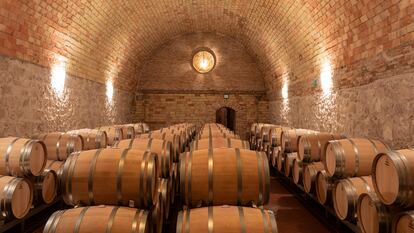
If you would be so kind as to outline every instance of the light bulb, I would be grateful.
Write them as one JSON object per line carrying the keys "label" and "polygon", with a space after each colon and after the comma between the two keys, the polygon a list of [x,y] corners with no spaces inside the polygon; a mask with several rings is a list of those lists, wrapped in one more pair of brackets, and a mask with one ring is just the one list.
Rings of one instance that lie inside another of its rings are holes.
{"label": "light bulb", "polygon": [[208,66],[208,64],[207,60],[203,59],[202,59],[200,63],[200,67],[203,69],[206,69]]}

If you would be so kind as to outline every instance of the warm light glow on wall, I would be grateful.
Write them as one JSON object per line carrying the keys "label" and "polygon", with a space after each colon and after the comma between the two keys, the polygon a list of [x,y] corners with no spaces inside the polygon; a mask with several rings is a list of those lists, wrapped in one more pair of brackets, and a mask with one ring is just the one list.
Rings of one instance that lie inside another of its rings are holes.
{"label": "warm light glow on wall", "polygon": [[107,99],[109,103],[112,103],[113,98],[114,90],[112,79],[108,79],[106,82],[106,93]]}
{"label": "warm light glow on wall", "polygon": [[52,65],[51,72],[51,85],[54,91],[59,98],[61,98],[64,96],[64,92],[66,76],[66,58],[62,57],[63,56],[58,55],[55,61],[55,64]]}
{"label": "warm light glow on wall", "polygon": [[287,99],[288,97],[288,83],[285,79],[282,89],[282,91],[281,89],[283,99]]}
{"label": "warm light glow on wall", "polygon": [[322,62],[322,64],[320,77],[321,87],[324,95],[328,95],[331,93],[332,85],[332,76],[333,76],[331,62],[327,59]]}

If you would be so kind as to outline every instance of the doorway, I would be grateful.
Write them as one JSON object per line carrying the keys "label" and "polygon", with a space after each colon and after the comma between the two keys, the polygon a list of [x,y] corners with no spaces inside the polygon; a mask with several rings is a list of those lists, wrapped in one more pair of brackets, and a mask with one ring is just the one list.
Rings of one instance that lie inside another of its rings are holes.
{"label": "doorway", "polygon": [[222,107],[216,111],[216,123],[219,123],[225,126],[230,129],[230,130],[235,131],[236,125],[236,111],[233,109],[229,107]]}

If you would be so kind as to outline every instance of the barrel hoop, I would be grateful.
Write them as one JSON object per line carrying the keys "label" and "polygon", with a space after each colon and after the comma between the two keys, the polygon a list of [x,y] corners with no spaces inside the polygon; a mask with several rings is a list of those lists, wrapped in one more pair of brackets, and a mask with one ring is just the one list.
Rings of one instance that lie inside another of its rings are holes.
{"label": "barrel hoop", "polygon": [[137,209],[134,216],[131,228],[131,233],[136,233],[138,223],[138,219],[140,218],[142,214],[142,210],[139,210]]}
{"label": "barrel hoop", "polygon": [[242,192],[243,188],[242,171],[242,161],[239,148],[237,148],[235,149],[236,153],[237,175],[237,205],[242,205]]}
{"label": "barrel hoop", "polygon": [[277,225],[275,215],[273,211],[269,210],[267,210],[267,212],[269,216],[270,221],[272,229],[271,231],[272,233],[276,233],[278,232],[277,229]]}
{"label": "barrel hoop", "polygon": [[54,212],[47,222],[45,227],[43,233],[55,233],[59,222],[61,217],[66,211],[67,210],[62,210]]}
{"label": "barrel hoop", "polygon": [[244,212],[243,207],[239,206],[238,207],[237,206],[239,215],[240,223],[240,233],[246,233],[246,226]]}
{"label": "barrel hoop", "polygon": [[[129,143],[128,148],[132,148],[135,140],[133,139],[128,139],[130,140]],[[119,140],[118,144],[120,142]]]}
{"label": "barrel hoop", "polygon": [[79,233],[81,222],[86,213],[89,208],[89,205],[88,207],[84,207],[81,212],[79,216],[77,217],[76,222],[74,228],[74,233]]}
{"label": "barrel hoop", "polygon": [[335,140],[328,142],[332,145],[333,151],[335,155],[335,165],[334,174],[343,174],[343,166],[342,166],[344,162],[344,151],[342,150],[342,146],[338,140]]}
{"label": "barrel hoop", "polygon": [[57,142],[56,143],[56,149],[55,147],[56,152],[57,160],[61,161],[62,159],[60,157],[60,151],[59,151],[61,136],[62,138],[63,133],[61,133],[58,138]]}
{"label": "barrel hoop", "polygon": [[186,222],[185,229],[185,233],[190,233],[190,211],[192,210],[188,209],[186,211]]}
{"label": "barrel hoop", "polygon": [[[352,217],[351,214],[356,214],[355,209],[357,203],[356,203],[358,199],[357,192],[355,188],[352,184],[352,182],[348,179],[344,179],[345,183],[347,184],[345,187],[348,203],[348,210],[346,218],[347,217]],[[352,196],[350,199],[349,195],[353,195]]]}
{"label": "barrel hoop", "polygon": [[269,233],[269,224],[267,220],[267,218],[265,212],[263,208],[260,208],[261,214],[262,214],[263,222],[264,229],[264,233]]}
{"label": "barrel hoop", "polygon": [[[209,146],[208,153],[208,205],[213,205],[213,168],[214,163],[213,160],[213,148]],[[211,141],[210,143],[212,143]]]}
{"label": "barrel hoop", "polygon": [[90,205],[95,205],[94,197],[93,192],[93,180],[96,168],[96,164],[101,151],[103,150],[101,149],[97,149],[93,157],[89,167],[88,186],[88,201]]}
{"label": "barrel hoop", "polygon": [[122,153],[118,164],[118,168],[116,180],[117,196],[117,201],[118,205],[122,205],[123,204],[122,189],[122,179],[125,162],[126,157],[130,149],[124,149]]}
{"label": "barrel hoop", "polygon": [[178,214],[176,229],[176,233],[182,233],[183,216],[183,211],[180,211]]}
{"label": "barrel hoop", "polygon": [[67,142],[66,143],[66,154],[65,158],[66,157],[70,154],[75,150],[75,137],[78,137],[78,135],[74,136],[76,135],[70,135],[70,136]]}
{"label": "barrel hoop", "polygon": [[109,219],[107,224],[106,233],[111,233],[112,228],[115,216],[119,208],[118,205],[117,207],[113,207],[112,211],[111,211]]}
{"label": "barrel hoop", "polygon": [[259,189],[259,197],[257,205],[263,205],[263,182],[262,177],[263,179],[262,172],[262,164],[261,157],[258,151],[256,151],[256,155],[258,166],[258,171]]}
{"label": "barrel hoop", "polygon": [[198,148],[199,143],[199,139],[196,139],[195,143],[195,147],[194,150],[197,150]]}
{"label": "barrel hoop", "polygon": [[264,153],[262,154],[263,160],[264,171],[265,185],[265,191],[263,199],[263,204],[269,203],[268,202],[270,198],[269,193],[270,195],[270,176],[269,163],[266,155]]}
{"label": "barrel hoop", "polygon": [[[20,155],[20,163],[19,168],[20,166],[20,171],[27,175],[35,175],[31,172],[30,165],[30,155],[32,151],[33,145],[38,142],[33,140],[28,140],[24,145],[21,150]],[[43,168],[46,161],[44,159],[43,164]]]}
{"label": "barrel hoop", "polygon": [[227,138],[227,147],[230,148],[231,148],[231,139],[229,138]]}
{"label": "barrel hoop", "polygon": [[214,227],[213,212],[213,208],[214,207],[210,206],[208,208],[208,233],[213,233]]}
{"label": "barrel hoop", "polygon": [[145,201],[146,197],[144,191],[144,183],[143,185],[144,179],[144,171],[146,167],[146,163],[149,153],[150,152],[146,151],[143,156],[141,162],[140,172],[139,181],[139,197],[138,195],[139,205],[137,206],[144,206],[146,202]]}
{"label": "barrel hoop", "polygon": [[[66,187],[66,182],[67,182],[68,189],[67,192],[67,198],[68,204],[74,205],[75,203],[73,202],[72,185],[72,181],[75,170],[75,167],[77,160],[79,157],[80,151],[79,153],[73,154],[73,155],[70,160],[70,161],[68,164],[68,169],[64,169],[64,171],[67,170],[67,180],[66,177],[66,176],[63,175],[63,179],[61,180],[65,181],[65,180],[67,181],[64,183],[64,187]],[[65,162],[64,168],[65,167],[67,163]]]}
{"label": "barrel hoop", "polygon": [[359,153],[359,151],[357,147],[355,142],[350,138],[348,139],[352,145],[355,155],[355,164],[354,175],[352,176],[356,176],[358,174],[360,166]]}
{"label": "barrel hoop", "polygon": [[12,140],[8,146],[6,150],[5,159],[5,164],[6,172],[7,174],[11,174],[10,171],[11,173],[10,169],[9,160],[10,155],[13,145],[19,138],[16,138]]}
{"label": "barrel hoop", "polygon": [[147,188],[145,204],[149,206],[153,204],[153,190],[152,188],[154,184],[152,183],[158,181],[157,177],[153,177],[152,174],[154,174],[154,170],[157,162],[157,157],[155,154],[151,153],[150,153],[147,158],[146,164],[147,174],[147,182],[146,180]]}
{"label": "barrel hoop", "polygon": [[143,212],[140,218],[140,222],[138,228],[138,233],[145,233],[145,231],[147,226],[146,222],[147,223],[148,216],[148,212],[144,210],[141,211]]}
{"label": "barrel hoop", "polygon": [[193,151],[191,151],[189,155],[188,168],[187,166],[188,182],[188,196],[187,205],[190,206],[192,202],[192,171],[192,167]]}

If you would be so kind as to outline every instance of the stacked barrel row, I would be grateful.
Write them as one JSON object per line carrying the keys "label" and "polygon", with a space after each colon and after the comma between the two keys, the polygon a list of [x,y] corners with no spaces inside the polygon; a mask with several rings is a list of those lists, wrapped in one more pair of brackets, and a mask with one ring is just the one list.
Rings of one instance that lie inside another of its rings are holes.
{"label": "stacked barrel row", "polygon": [[[333,208],[336,215],[340,220],[346,220],[358,224],[363,232],[391,232],[390,213],[385,211],[391,209],[380,205],[375,193],[377,176],[373,165],[376,155],[395,153],[390,151],[389,147],[381,141],[367,138],[346,138],[342,135],[303,129],[291,129],[277,125],[263,124],[253,124],[251,134],[253,138],[260,138],[257,143],[256,150],[266,150],[274,167],[307,193],[329,209]],[[375,209],[380,213],[372,217]],[[383,175],[379,180],[388,180]],[[269,135],[267,141],[262,135]],[[268,148],[259,145],[265,145],[268,140]],[[379,174],[384,174],[383,170],[379,169]],[[407,179],[408,174],[399,179]],[[398,186],[397,181],[391,183]],[[361,203],[365,204],[360,208]],[[394,187],[394,191],[399,189]],[[399,165],[403,167],[407,165]]]}
{"label": "stacked barrel row", "polygon": [[[165,209],[170,204],[173,178],[173,160],[175,155],[172,149],[172,141],[166,140],[173,137],[164,135],[162,139],[150,137],[144,138],[143,134],[150,134],[155,137],[156,133],[145,130],[140,131],[133,125],[120,125],[122,126],[101,127],[98,131],[104,130],[109,140],[112,136],[111,142],[102,147],[71,153],[65,162],[61,171],[61,187],[63,198],[66,204],[78,207],[73,209],[58,211],[50,217],[43,232],[130,232],[161,232],[163,220],[168,213]],[[175,132],[183,131],[188,132],[192,125],[183,125],[174,126]],[[96,220],[102,220],[102,224],[96,224]]]}
{"label": "stacked barrel row", "polygon": [[178,215],[176,233],[189,233],[196,232],[204,233],[213,232],[217,233],[232,232],[268,232],[277,233],[277,228],[275,218],[272,211],[265,210],[262,206],[268,202],[270,185],[268,162],[265,153],[249,150],[249,142],[241,140],[236,134],[219,124],[206,124],[200,130],[194,141],[190,144],[190,150],[180,156],[180,191],[183,205],[183,209]]}

